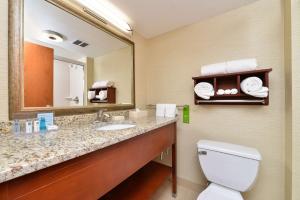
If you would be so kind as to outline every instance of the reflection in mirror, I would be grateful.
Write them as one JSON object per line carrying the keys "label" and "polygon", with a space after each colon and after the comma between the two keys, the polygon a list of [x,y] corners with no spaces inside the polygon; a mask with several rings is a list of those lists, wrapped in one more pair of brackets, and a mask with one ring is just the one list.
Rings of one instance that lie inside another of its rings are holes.
{"label": "reflection in mirror", "polygon": [[42,107],[99,106],[111,104],[133,104],[133,45],[121,40],[53,5],[43,0],[24,0],[24,40],[23,93],[23,103],[25,108]]}

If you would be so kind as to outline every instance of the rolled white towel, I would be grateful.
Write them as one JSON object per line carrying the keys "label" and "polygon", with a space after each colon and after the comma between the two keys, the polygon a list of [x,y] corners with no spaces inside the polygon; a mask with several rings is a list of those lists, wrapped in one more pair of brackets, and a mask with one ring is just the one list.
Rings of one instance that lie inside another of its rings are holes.
{"label": "rolled white towel", "polygon": [[201,67],[201,75],[208,75],[221,74],[225,74],[226,72],[227,63],[225,62],[223,63],[218,63],[209,65],[205,65]]}
{"label": "rolled white towel", "polygon": [[202,94],[198,94],[196,95],[206,100],[209,100],[210,98],[210,96]]}
{"label": "rolled white towel", "polygon": [[107,90],[102,90],[98,93],[100,94],[96,96],[98,99],[103,100],[107,99]]}
{"label": "rolled white towel", "polygon": [[254,92],[255,93],[265,93],[269,92],[269,89],[267,87],[263,87],[259,90]]}
{"label": "rolled white towel", "polygon": [[262,87],[260,90],[252,92],[249,92],[248,94],[255,97],[264,98],[268,96],[268,91],[270,90],[266,87]]}
{"label": "rolled white towel", "polygon": [[241,82],[241,87],[242,91],[246,93],[258,91],[262,88],[263,84],[261,79],[257,77],[249,77],[245,79]]}
{"label": "rolled white towel", "polygon": [[201,91],[206,92],[210,92],[214,90],[213,85],[207,82],[202,82],[198,83],[195,87],[195,89]]}
{"label": "rolled white towel", "polygon": [[257,60],[253,58],[249,59],[245,59],[229,61],[227,62],[226,73],[231,73],[247,71],[254,70],[258,67]]}
{"label": "rolled white towel", "polygon": [[230,94],[234,94],[232,95],[238,94],[238,89],[234,88],[232,90],[231,88]]}
{"label": "rolled white towel", "polygon": [[249,77],[242,81],[241,86],[242,91],[247,94],[255,97],[262,98],[266,98],[268,95],[269,89],[267,87],[263,87],[261,78],[255,77]]}
{"label": "rolled white towel", "polygon": [[207,96],[214,96],[215,93],[213,92],[215,91],[205,92],[200,91],[199,94]]}
{"label": "rolled white towel", "polygon": [[204,99],[210,99],[211,96],[214,96],[214,90],[213,85],[207,82],[202,82],[198,83],[195,87],[194,90],[197,95],[198,96]]}
{"label": "rolled white towel", "polygon": [[93,89],[98,88],[112,87],[114,84],[114,82],[106,80],[101,80],[103,81],[98,81],[94,82],[94,85],[93,83],[92,88],[95,88]]}
{"label": "rolled white towel", "polygon": [[266,98],[268,96],[268,92],[259,93],[253,92],[247,94],[253,96],[255,97],[264,98]]}

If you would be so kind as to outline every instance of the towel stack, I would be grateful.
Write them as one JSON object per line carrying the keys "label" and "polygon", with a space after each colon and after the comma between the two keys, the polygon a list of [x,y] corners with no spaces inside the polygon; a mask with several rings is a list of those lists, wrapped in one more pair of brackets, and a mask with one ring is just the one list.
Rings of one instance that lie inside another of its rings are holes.
{"label": "towel stack", "polygon": [[93,90],[94,89],[99,88],[103,88],[110,87],[114,86],[114,82],[106,80],[102,80],[100,81],[93,82],[95,83],[92,85]]}
{"label": "towel stack", "polygon": [[261,79],[257,77],[249,77],[245,79],[241,82],[241,90],[245,93],[252,96],[260,98],[266,98],[268,95],[268,91],[270,90],[266,87],[263,87],[263,84]]}
{"label": "towel stack", "polygon": [[244,59],[240,60],[237,60],[220,63],[213,64],[209,65],[202,66],[201,70],[201,74],[204,75],[211,75],[220,74],[233,73],[246,71],[255,70],[257,67],[258,66],[257,61],[256,59]]}
{"label": "towel stack", "polygon": [[156,116],[159,117],[175,117],[177,113],[177,111],[176,104],[156,104]]}
{"label": "towel stack", "polygon": [[212,95],[213,97],[215,93],[214,90],[213,85],[207,82],[202,82],[198,83],[195,87],[194,90],[197,95],[198,96],[204,99],[209,100]]}

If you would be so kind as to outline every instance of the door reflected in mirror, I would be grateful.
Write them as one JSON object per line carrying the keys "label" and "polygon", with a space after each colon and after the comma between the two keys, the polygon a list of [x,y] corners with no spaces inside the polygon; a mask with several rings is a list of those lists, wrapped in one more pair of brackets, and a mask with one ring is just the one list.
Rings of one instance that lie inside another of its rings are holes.
{"label": "door reflected in mirror", "polygon": [[130,105],[134,104],[133,89],[133,76],[134,66],[133,44],[122,40],[114,36],[43,0],[24,0],[24,45],[23,86],[23,107],[27,108],[54,107],[54,108],[84,106]]}

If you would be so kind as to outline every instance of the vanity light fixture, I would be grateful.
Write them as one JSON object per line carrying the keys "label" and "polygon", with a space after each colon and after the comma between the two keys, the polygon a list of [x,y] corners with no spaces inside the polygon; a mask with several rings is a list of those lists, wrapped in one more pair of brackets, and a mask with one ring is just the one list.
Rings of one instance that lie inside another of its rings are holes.
{"label": "vanity light fixture", "polygon": [[64,36],[61,34],[54,31],[48,30],[46,30],[42,32],[42,35],[44,39],[50,40],[56,42],[63,42],[64,40]]}
{"label": "vanity light fixture", "polygon": [[83,8],[84,11],[94,17],[98,15],[99,15],[98,19],[104,18],[104,20],[100,20],[105,24],[107,23],[104,21],[106,20],[112,24],[114,26],[126,33],[131,33],[132,29],[128,23],[121,18],[123,17],[120,16],[115,8],[109,4],[104,2],[101,0],[75,0],[78,2],[83,6],[87,8]]}

